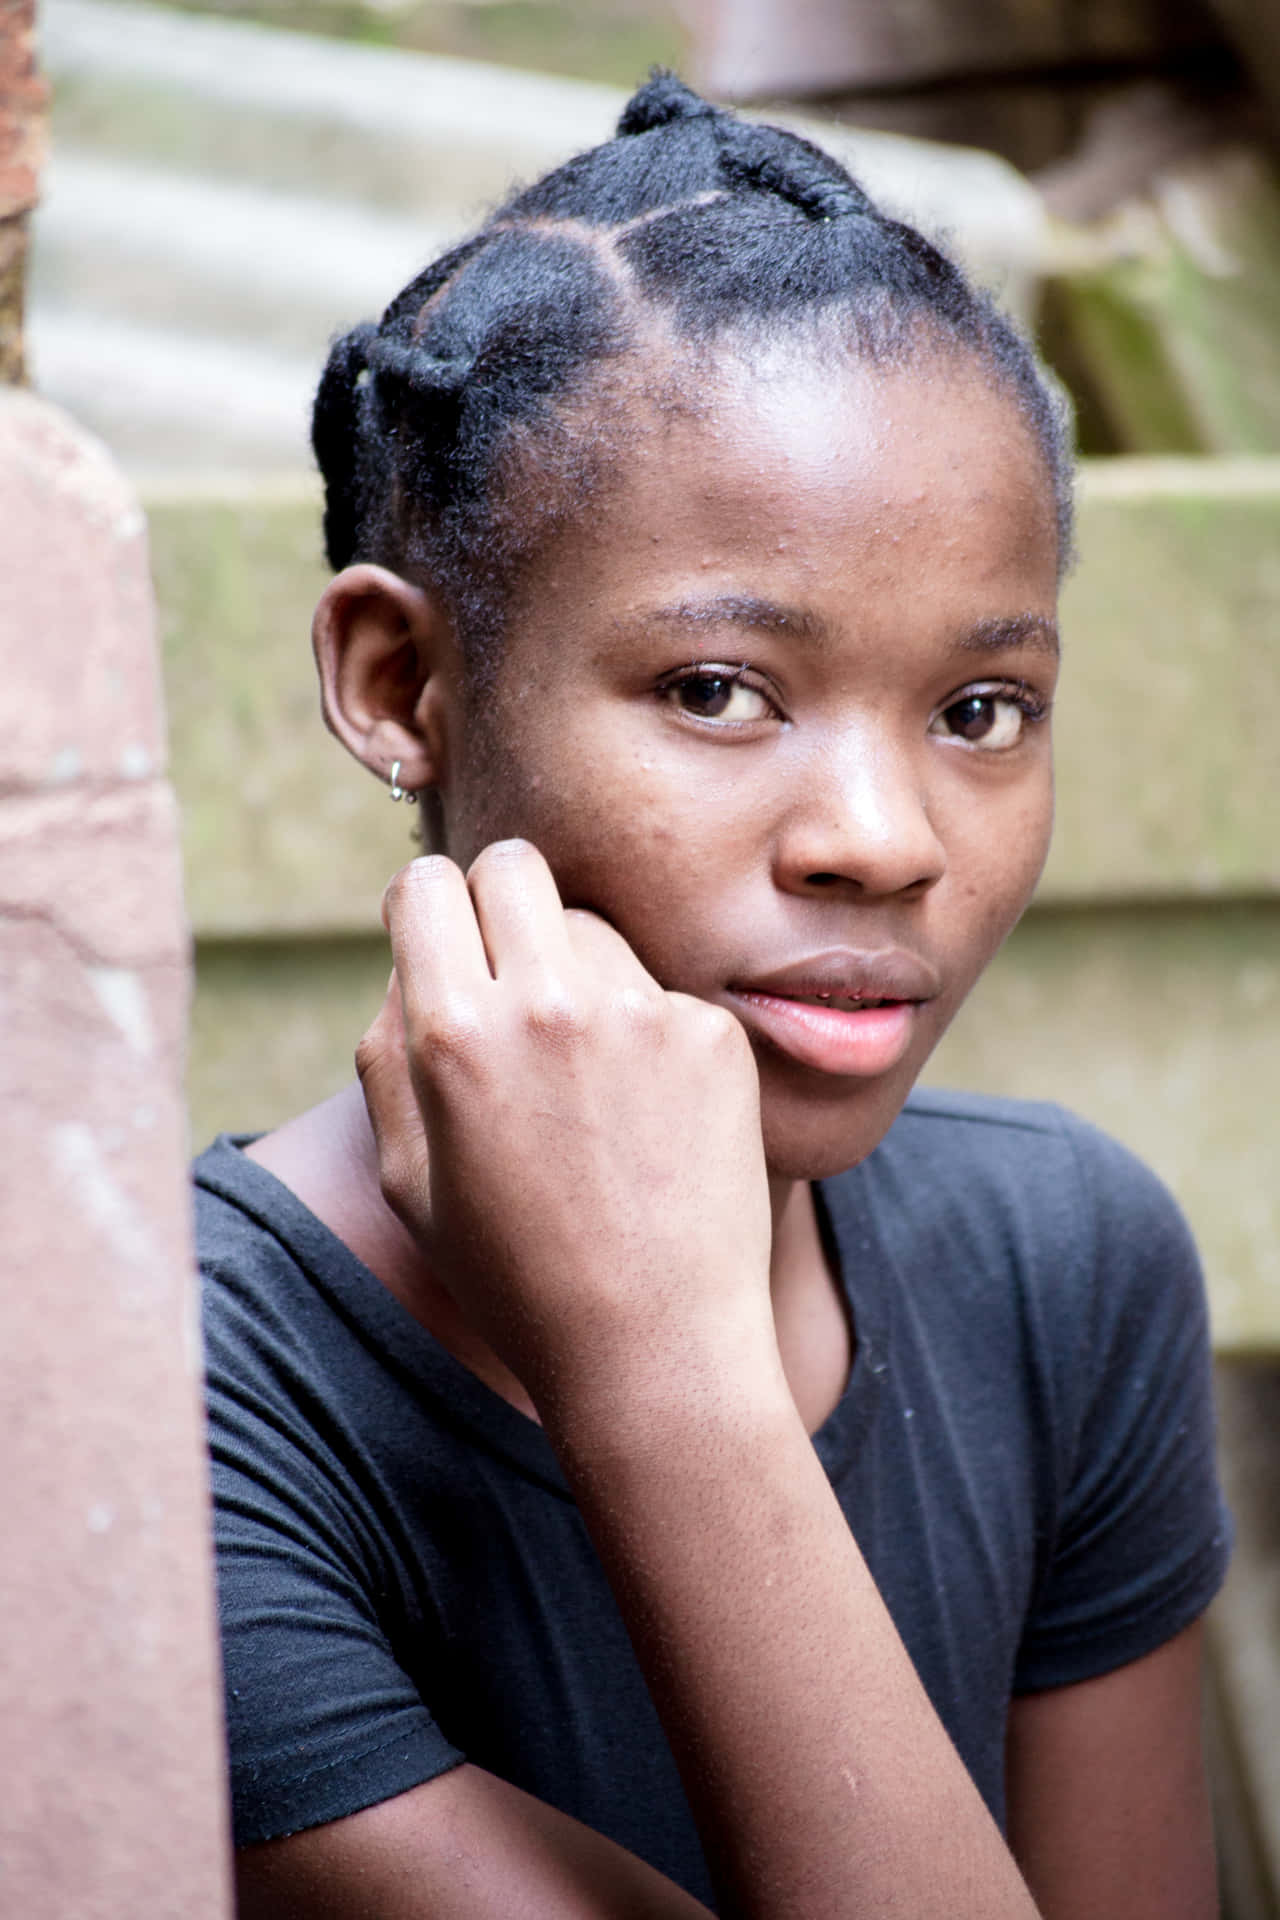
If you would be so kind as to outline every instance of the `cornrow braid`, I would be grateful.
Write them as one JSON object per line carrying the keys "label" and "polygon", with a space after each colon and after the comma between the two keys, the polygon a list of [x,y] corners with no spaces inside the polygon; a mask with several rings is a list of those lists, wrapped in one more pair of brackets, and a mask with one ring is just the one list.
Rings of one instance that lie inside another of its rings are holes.
{"label": "cornrow braid", "polygon": [[837,160],[802,137],[771,128],[743,122],[724,114],[717,129],[721,171],[728,184],[776,196],[795,206],[811,219],[828,220],[844,216],[879,218],[873,203]]}
{"label": "cornrow braid", "polygon": [[335,342],[320,382],[313,409],[312,442],[317,461],[325,480],[326,497],[324,524],[326,554],[336,570],[358,551],[366,536],[368,511],[361,454],[366,435],[363,418],[363,392],[368,383],[368,352],[379,333],[375,326],[363,323]]}
{"label": "cornrow braid", "polygon": [[580,506],[599,477],[603,430],[585,425],[611,377],[648,337],[704,346],[739,336],[778,336],[832,317],[855,351],[873,364],[897,364],[932,344],[948,343],[969,353],[1014,400],[1041,447],[1057,498],[1060,550],[1065,564],[1072,539],[1068,419],[1017,329],[950,259],[913,228],[882,213],[837,160],[800,136],[743,120],[699,97],[669,72],[656,72],[627,104],[614,137],[509,197],[480,230],[428,267],[393,300],[377,326],[360,326],[335,342],[315,400],[313,445],[326,485],[325,539],[333,567],[369,558],[431,581],[444,595],[477,680],[491,671],[520,571],[550,527]]}
{"label": "cornrow braid", "polygon": [[710,103],[696,94],[668,70],[654,69],[648,83],[640,88],[624,108],[617,126],[618,137],[626,137],[653,130],[675,120],[701,117],[718,118],[718,110]]}

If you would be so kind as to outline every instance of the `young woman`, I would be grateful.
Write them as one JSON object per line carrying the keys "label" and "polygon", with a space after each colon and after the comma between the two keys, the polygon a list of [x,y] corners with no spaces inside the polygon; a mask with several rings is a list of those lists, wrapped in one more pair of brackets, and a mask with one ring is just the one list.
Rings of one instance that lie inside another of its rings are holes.
{"label": "young woman", "polygon": [[531,187],[332,352],[314,419],[335,575],[314,622],[328,724],[370,769],[420,798],[433,853],[404,869],[386,895],[395,972],[351,1092],[249,1146],[218,1142],[198,1169],[231,1757],[243,1914],[429,1920],[863,1916],[1203,1920],[1216,1909],[1199,1733],[1199,1619],[1222,1574],[1226,1532],[1213,1476],[1203,1304],[1193,1251],[1168,1196],[1125,1152],[1054,1109],[910,1090],[931,1048],[1028,900],[1049,842],[1056,587],[1070,539],[1063,426],[1022,341],[925,240],[879,213],[835,162],[794,137],[741,123],[659,76],[629,105],[616,139]]}

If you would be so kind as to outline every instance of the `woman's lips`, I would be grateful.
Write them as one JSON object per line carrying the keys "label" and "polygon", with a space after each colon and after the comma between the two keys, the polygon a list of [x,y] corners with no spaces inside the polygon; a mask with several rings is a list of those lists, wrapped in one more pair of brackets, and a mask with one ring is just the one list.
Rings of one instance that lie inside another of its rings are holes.
{"label": "woman's lips", "polygon": [[730,985],[728,998],[750,1032],[803,1066],[831,1075],[875,1077],[898,1066],[910,1046],[921,1007],[941,994],[943,982],[934,964],[914,950],[893,946],[884,948],[835,948],[794,959],[779,968],[755,970]]}
{"label": "woman's lips", "polygon": [[817,1004],[811,999],[752,989],[734,989],[729,996],[747,1028],[802,1065],[833,1075],[872,1077],[890,1071],[905,1055],[912,1037],[919,1004],[913,1000],[891,1000],[862,1008]]}

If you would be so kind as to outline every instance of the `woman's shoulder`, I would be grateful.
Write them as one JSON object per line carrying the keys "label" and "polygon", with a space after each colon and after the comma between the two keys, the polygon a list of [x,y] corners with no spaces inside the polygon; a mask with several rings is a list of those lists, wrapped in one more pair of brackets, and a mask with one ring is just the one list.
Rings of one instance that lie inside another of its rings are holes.
{"label": "woman's shoulder", "polygon": [[914,1091],[892,1128],[865,1163],[823,1187],[838,1226],[843,1217],[846,1237],[862,1223],[914,1285],[959,1287],[969,1298],[1006,1296],[1042,1319],[1044,1331],[1115,1333],[1131,1315],[1146,1325],[1188,1313],[1203,1323],[1203,1283],[1194,1243],[1177,1203],[1159,1177],[1135,1152],[1087,1121],[1055,1104],[922,1087]]}
{"label": "woman's shoulder", "polygon": [[1047,1207],[1054,1218],[1067,1211],[1077,1228],[1141,1216],[1145,1225],[1159,1218],[1181,1223],[1178,1205],[1156,1172],[1132,1149],[1087,1120],[1057,1104],[941,1088],[916,1088],[869,1164],[927,1184],[945,1194],[950,1205],[969,1191],[985,1206],[1002,1190],[1023,1204]]}
{"label": "woman's shoulder", "polygon": [[192,1170],[196,1255],[207,1285],[216,1288],[231,1275],[268,1271],[278,1277],[287,1270],[322,1271],[341,1260],[341,1251],[318,1219],[282,1181],[248,1155],[255,1136],[221,1134],[193,1161]]}
{"label": "woman's shoulder", "polygon": [[[1095,1528],[1112,1546],[1128,1526],[1138,1549],[1150,1556],[1151,1526],[1170,1529],[1205,1575],[1195,1604],[1202,1607],[1220,1574],[1226,1534],[1214,1481],[1207,1302],[1195,1244],[1174,1198],[1138,1155],[1088,1122],[1054,1105],[921,1088],[868,1160],[824,1187],[855,1299],[860,1288],[893,1331],[897,1367],[931,1380],[976,1423],[993,1418],[1007,1446],[1015,1433],[1038,1463],[1046,1539]],[[1084,1674],[1064,1664],[1029,1668],[1021,1684],[1054,1684]],[[1183,1580],[1181,1559],[1168,1576],[1171,1590]],[[1179,1503],[1159,1490],[1181,1488]]]}
{"label": "woman's shoulder", "polygon": [[1144,1166],[1137,1156],[1091,1122],[1055,1102],[1019,1098],[944,1087],[915,1086],[885,1142],[929,1138],[932,1152],[944,1145],[948,1150],[986,1156],[1013,1153],[1035,1158],[1045,1154],[1047,1142],[1066,1146],[1070,1152],[1113,1154],[1137,1168]]}
{"label": "woman's shoulder", "polygon": [[404,1339],[404,1311],[346,1243],[283,1180],[247,1152],[253,1136],[220,1135],[193,1163],[194,1228],[207,1373],[214,1382],[226,1374],[288,1383],[296,1372],[336,1366],[362,1347],[392,1345]]}

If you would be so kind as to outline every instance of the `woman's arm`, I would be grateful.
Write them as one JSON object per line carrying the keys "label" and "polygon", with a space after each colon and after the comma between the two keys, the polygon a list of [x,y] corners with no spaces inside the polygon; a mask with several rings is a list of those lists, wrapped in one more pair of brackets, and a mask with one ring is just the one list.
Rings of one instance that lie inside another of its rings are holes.
{"label": "woman's arm", "polygon": [[1012,1846],[1046,1920],[1211,1920],[1218,1912],[1212,1830],[1202,1748],[1202,1627],[1197,1623],[1149,1655],[1097,1679],[1017,1698],[1011,1711],[1008,1742],[1008,1824]]}
{"label": "woman's arm", "polygon": [[[1200,1743],[1201,1628],[1195,1625],[1152,1654],[1100,1679],[1021,1698],[1014,1703],[1009,1731],[1008,1798],[1011,1841],[1046,1920],[1211,1920],[1217,1912],[1211,1829]],[[240,1920],[561,1920],[709,1920],[705,1907],[608,1839],[469,1764],[360,1814],[239,1853],[237,1872]]]}
{"label": "woman's arm", "polygon": [[924,1693],[826,1480],[788,1390],[778,1355],[768,1291],[769,1215],[754,1067],[741,1027],[724,1011],[660,990],[615,933],[591,916],[565,914],[540,856],[520,845],[488,849],[466,882],[446,860],[416,861],[391,887],[388,908],[399,986],[361,1052],[387,1197],[417,1234],[429,1264],[532,1395],[600,1554],[685,1782],[725,1913],[756,1920],[818,1920],[894,1914],[917,1920],[1029,1920],[1036,1910],[1011,1856]]}
{"label": "woman's arm", "polygon": [[238,1852],[236,1870],[239,1920],[711,1920],[707,1909],[645,1862],[579,1822],[475,1766],[464,1765],[424,1785],[340,1820]]}

